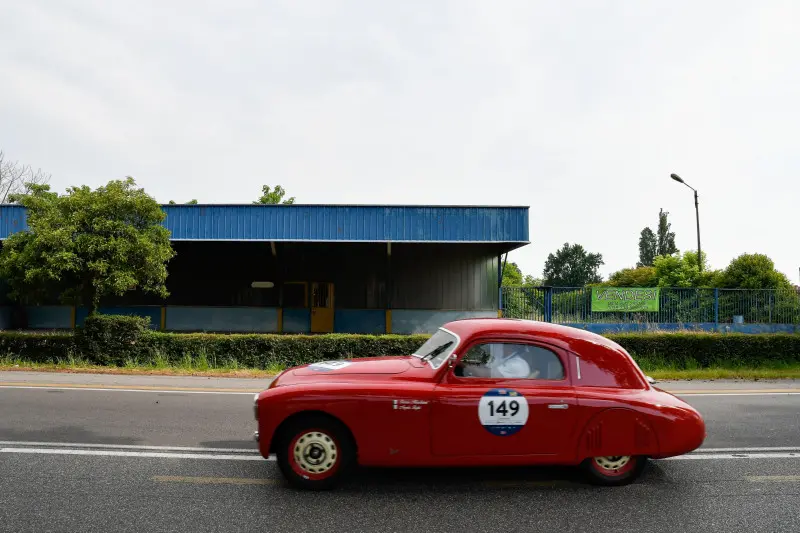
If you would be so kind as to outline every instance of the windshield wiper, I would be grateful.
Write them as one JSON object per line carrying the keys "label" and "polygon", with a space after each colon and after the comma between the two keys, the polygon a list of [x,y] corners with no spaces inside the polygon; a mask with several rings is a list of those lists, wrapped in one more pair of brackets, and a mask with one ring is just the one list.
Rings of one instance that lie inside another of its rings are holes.
{"label": "windshield wiper", "polygon": [[421,358],[421,361],[425,361],[429,358],[432,358],[440,354],[454,343],[450,341],[436,348]]}

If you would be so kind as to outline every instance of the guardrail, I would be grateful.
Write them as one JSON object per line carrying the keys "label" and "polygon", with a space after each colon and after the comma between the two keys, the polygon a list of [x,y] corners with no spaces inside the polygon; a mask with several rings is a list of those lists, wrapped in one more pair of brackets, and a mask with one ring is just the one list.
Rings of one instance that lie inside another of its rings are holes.
{"label": "guardrail", "polygon": [[657,311],[611,312],[592,310],[592,287],[502,287],[500,291],[502,316],[558,323],[648,323],[669,324],[694,323],[737,324],[800,324],[800,290],[774,290],[663,288],[659,291]]}

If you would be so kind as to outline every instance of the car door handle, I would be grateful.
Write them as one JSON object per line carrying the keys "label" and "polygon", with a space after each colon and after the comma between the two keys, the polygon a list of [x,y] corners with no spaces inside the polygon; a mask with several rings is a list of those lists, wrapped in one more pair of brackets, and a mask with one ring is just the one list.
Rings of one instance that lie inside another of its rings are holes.
{"label": "car door handle", "polygon": [[557,404],[548,404],[548,408],[551,409],[567,409],[569,408],[569,404],[564,403],[561,403]]}

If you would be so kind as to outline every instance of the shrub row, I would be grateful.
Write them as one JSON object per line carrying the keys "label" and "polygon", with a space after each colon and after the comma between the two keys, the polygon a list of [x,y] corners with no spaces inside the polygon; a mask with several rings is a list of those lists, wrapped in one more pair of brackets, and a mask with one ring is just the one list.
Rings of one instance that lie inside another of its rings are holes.
{"label": "shrub row", "polygon": [[[34,362],[55,362],[73,356],[104,365],[123,365],[128,362],[173,364],[186,361],[186,357],[203,358],[214,366],[227,363],[250,368],[264,368],[277,365],[291,366],[318,361],[381,355],[400,355],[413,353],[427,339],[428,335],[360,335],[338,334],[323,335],[237,334],[183,334],[154,332],[148,328],[147,320],[136,317],[98,317],[87,318],[85,325],[75,333],[44,334],[8,332],[0,333],[0,355],[10,355]],[[705,367],[720,363],[753,366],[775,361],[800,363],[800,335],[781,334],[645,333],[641,334],[610,334],[606,336],[627,349],[634,357],[661,361],[680,368],[686,365]]]}
{"label": "shrub row", "polygon": [[790,334],[772,333],[768,334],[718,333],[693,333],[675,333],[609,334],[607,337],[623,346],[635,359],[640,358],[658,359],[674,365],[679,368],[686,366],[688,361],[703,368],[723,363],[728,365],[755,366],[773,362],[800,363],[800,334]]}

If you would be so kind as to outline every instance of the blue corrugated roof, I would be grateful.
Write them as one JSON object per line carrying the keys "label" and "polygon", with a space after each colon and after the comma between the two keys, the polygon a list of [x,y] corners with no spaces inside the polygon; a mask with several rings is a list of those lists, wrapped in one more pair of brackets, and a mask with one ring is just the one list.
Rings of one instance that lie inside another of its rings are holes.
{"label": "blue corrugated roof", "polygon": [[[171,232],[173,240],[277,241],[340,242],[489,242],[524,244],[529,242],[529,230],[528,207],[512,206],[399,206],[377,205],[167,205],[163,206],[166,216],[164,224]],[[24,207],[6,205],[0,207],[0,239],[26,228]]]}

